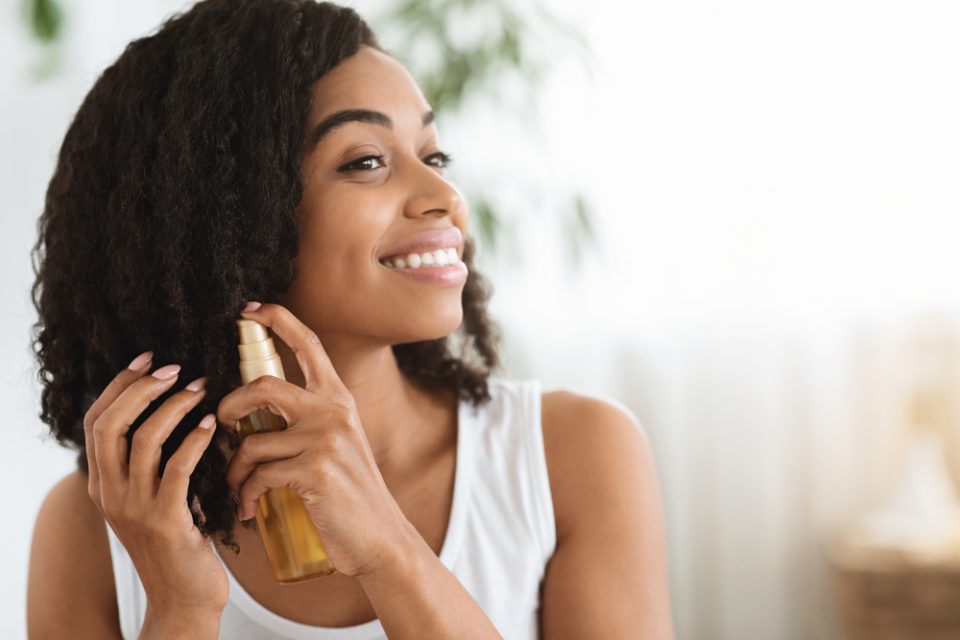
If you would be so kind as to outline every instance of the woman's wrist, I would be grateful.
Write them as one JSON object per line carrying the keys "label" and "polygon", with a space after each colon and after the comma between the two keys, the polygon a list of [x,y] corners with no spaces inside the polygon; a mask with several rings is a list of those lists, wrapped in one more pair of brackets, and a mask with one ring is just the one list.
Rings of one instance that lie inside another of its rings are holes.
{"label": "woman's wrist", "polygon": [[140,635],[138,640],[158,640],[165,639],[188,640],[216,640],[219,636],[220,625],[222,610],[200,609],[181,609],[174,611],[158,611],[153,609],[148,605]]}
{"label": "woman's wrist", "polygon": [[376,566],[371,570],[355,577],[362,587],[366,588],[370,584],[383,581],[394,581],[398,575],[410,574],[421,570],[423,561],[422,555],[424,548],[430,553],[429,548],[411,523],[403,517],[401,521],[401,533],[385,551]]}

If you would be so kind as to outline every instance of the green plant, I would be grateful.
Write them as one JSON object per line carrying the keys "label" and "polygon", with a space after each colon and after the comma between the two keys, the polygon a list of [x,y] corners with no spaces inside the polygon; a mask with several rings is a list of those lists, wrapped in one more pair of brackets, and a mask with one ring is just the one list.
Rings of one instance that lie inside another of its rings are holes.
{"label": "green plant", "polygon": [[21,14],[28,26],[31,36],[43,46],[39,62],[31,68],[31,75],[38,80],[42,80],[54,76],[60,68],[60,40],[63,30],[64,18],[60,7],[56,0],[22,0],[21,9]]}
{"label": "green plant", "polygon": [[61,33],[62,25],[62,13],[56,0],[31,0],[27,5],[27,13],[32,35],[42,42],[54,42]]}

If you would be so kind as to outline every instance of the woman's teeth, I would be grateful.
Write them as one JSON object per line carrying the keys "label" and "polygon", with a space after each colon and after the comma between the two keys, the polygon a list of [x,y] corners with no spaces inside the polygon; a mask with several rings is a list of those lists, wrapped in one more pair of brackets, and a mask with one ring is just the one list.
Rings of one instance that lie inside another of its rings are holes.
{"label": "woman's teeth", "polygon": [[458,263],[460,260],[456,248],[451,247],[444,249],[440,249],[433,251],[421,253],[413,253],[380,261],[386,266],[392,268],[415,268],[438,267]]}

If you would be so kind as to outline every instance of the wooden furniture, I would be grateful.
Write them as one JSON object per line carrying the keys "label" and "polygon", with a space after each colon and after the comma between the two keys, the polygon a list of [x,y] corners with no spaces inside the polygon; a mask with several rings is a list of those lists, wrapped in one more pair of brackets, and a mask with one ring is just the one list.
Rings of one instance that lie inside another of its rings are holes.
{"label": "wooden furniture", "polygon": [[947,547],[922,553],[900,549],[867,546],[850,534],[833,539],[829,552],[838,624],[843,640],[960,640],[960,548]]}

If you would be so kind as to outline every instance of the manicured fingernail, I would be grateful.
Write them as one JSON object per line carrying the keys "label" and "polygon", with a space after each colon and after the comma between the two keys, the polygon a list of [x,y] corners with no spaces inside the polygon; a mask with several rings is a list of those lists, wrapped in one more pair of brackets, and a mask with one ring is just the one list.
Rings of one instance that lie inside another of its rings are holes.
{"label": "manicured fingernail", "polygon": [[245,312],[253,311],[257,309],[261,306],[260,302],[253,301],[249,301],[242,310]]}
{"label": "manicured fingernail", "polygon": [[131,361],[127,368],[139,372],[144,371],[152,360],[153,355],[153,351],[148,351],[141,354]]}
{"label": "manicured fingernail", "polygon": [[192,381],[185,388],[190,391],[195,392],[199,391],[204,388],[207,381],[207,377],[205,376]]}
{"label": "manicured fingernail", "polygon": [[208,429],[212,428],[215,422],[215,415],[211,413],[206,415],[198,424],[198,428],[199,427],[203,429]]}
{"label": "manicured fingernail", "polygon": [[172,364],[159,368],[150,375],[162,380],[171,378],[179,372],[182,367],[178,364]]}

